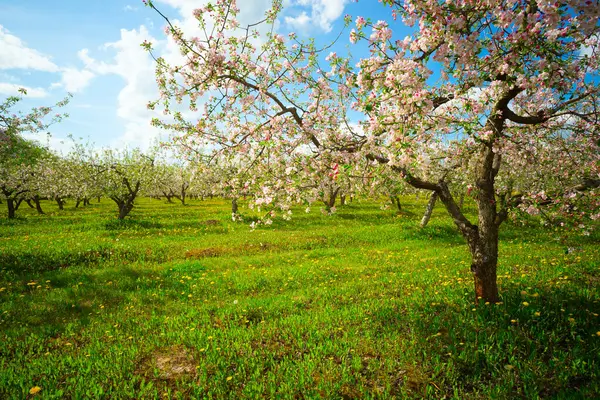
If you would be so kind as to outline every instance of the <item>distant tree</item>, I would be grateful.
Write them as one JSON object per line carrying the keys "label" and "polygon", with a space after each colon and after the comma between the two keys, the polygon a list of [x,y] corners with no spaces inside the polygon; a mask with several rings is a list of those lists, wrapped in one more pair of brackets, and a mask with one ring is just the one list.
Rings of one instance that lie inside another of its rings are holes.
{"label": "distant tree", "polygon": [[99,179],[102,191],[105,195],[115,202],[118,207],[118,219],[122,220],[133,210],[135,201],[142,191],[148,189],[151,185],[154,179],[154,161],[153,157],[145,154],[138,149],[117,151],[112,149],[106,149],[100,154],[97,166],[99,173]]}
{"label": "distant tree", "polygon": [[47,129],[51,124],[59,121],[68,114],[56,114],[47,121],[44,120],[55,108],[62,107],[68,103],[70,96],[59,102],[54,107],[41,107],[32,109],[29,113],[13,112],[12,110],[22,100],[22,96],[27,94],[26,89],[21,89],[18,96],[10,96],[0,103],[0,194],[6,201],[8,213],[8,218],[14,218],[19,204],[23,201],[26,195],[33,190],[34,168],[40,159],[48,155],[49,151],[39,144],[33,141],[24,139],[22,134],[26,132],[40,132]]}

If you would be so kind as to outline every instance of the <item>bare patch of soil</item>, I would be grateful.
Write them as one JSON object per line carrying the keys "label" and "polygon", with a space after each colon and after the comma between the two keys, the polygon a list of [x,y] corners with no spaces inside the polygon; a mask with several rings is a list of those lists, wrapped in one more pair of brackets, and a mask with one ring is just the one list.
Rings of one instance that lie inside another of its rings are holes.
{"label": "bare patch of soil", "polygon": [[157,350],[149,356],[144,359],[141,363],[139,374],[149,377],[155,377],[154,372],[158,372],[158,378],[167,381],[174,381],[186,377],[195,377],[197,373],[195,360],[186,347],[182,346],[170,346],[172,347],[162,348]]}

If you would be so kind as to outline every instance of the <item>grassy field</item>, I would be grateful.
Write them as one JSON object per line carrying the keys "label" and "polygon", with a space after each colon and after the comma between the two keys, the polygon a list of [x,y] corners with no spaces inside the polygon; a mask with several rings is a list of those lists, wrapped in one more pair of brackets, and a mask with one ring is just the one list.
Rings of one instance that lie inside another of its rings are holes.
{"label": "grassy field", "polygon": [[600,394],[600,241],[598,236],[563,238],[559,232],[532,226],[503,226],[499,269],[502,304],[475,306],[467,249],[442,208],[437,208],[428,228],[417,228],[424,203],[406,197],[404,214],[381,210],[376,202],[353,202],[331,216],[298,211],[292,221],[279,221],[251,232],[247,225],[231,222],[227,203],[221,200],[193,201],[187,207],[143,198],[124,224],[115,220],[116,206],[107,199],[76,210],[71,202],[62,213],[47,201],[44,206],[49,215],[39,217],[24,204],[16,221],[0,220],[0,399],[47,398],[303,398],[307,399],[432,398],[480,399],[497,398],[598,398]]}

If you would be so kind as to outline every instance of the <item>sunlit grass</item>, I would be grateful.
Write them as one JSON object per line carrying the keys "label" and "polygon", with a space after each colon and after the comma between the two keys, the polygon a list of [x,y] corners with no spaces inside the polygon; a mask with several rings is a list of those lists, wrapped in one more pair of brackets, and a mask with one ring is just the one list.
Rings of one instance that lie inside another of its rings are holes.
{"label": "sunlit grass", "polygon": [[379,203],[367,202],[340,207],[337,215],[305,214],[299,209],[293,220],[251,232],[247,225],[231,222],[226,202],[220,200],[194,201],[187,207],[146,199],[141,200],[127,222],[116,221],[114,204],[106,200],[84,208],[59,211],[50,203],[43,204],[49,215],[39,217],[26,207],[18,210],[23,219],[0,221],[0,398],[85,398],[377,398],[591,398],[600,395],[600,306],[599,302],[600,259],[598,237],[563,237],[561,233],[534,227],[503,226],[499,269],[502,304],[475,306],[467,249],[442,209],[437,209],[429,227],[420,230],[417,223],[424,204],[407,197],[403,202],[405,215],[379,210]]}

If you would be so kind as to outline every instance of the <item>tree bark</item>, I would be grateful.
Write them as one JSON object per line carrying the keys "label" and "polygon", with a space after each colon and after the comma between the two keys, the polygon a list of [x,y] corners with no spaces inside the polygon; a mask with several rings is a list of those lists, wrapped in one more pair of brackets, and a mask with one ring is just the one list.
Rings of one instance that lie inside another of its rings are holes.
{"label": "tree bark", "polygon": [[127,178],[123,177],[123,183],[126,187],[129,193],[119,196],[115,195],[110,197],[118,206],[119,211],[118,218],[119,220],[123,220],[131,211],[134,207],[134,202],[140,189],[141,183],[140,181],[137,181],[133,187]]}
{"label": "tree bark", "polygon": [[438,196],[437,192],[432,192],[431,196],[425,210],[425,212],[420,223],[421,228],[422,228],[426,227],[430,219],[437,200]]}
{"label": "tree bark", "polygon": [[181,197],[178,199],[181,201],[182,205],[185,205],[187,190],[189,188],[189,184],[183,183],[181,187],[181,194],[180,192]]}
{"label": "tree bark", "polygon": [[169,194],[163,191],[163,194],[167,200],[168,203],[173,203],[172,199],[173,195],[169,193]]}
{"label": "tree bark", "polygon": [[57,197],[55,199],[58,205],[59,209],[60,210],[64,210],[64,206],[65,202],[61,198]]}
{"label": "tree bark", "polygon": [[495,212],[495,202],[483,201],[477,196],[476,201],[479,211],[478,219],[479,226],[471,224],[462,213],[445,183],[440,182],[436,192],[450,214],[459,230],[467,242],[472,258],[471,270],[473,274],[476,298],[475,302],[483,301],[492,303],[499,302],[499,297],[497,283],[498,239],[499,224],[494,220]]}
{"label": "tree bark", "polygon": [[327,199],[322,200],[328,210],[328,211],[335,206],[337,195],[339,191],[339,187],[335,189],[331,186],[329,189],[329,195]]}
{"label": "tree bark", "polygon": [[31,201],[31,199],[27,199],[25,200],[28,206],[33,209],[34,208],[35,208]]}
{"label": "tree bark", "polygon": [[76,200],[75,208],[78,208],[81,202],[81,200],[79,199]]}
{"label": "tree bark", "polygon": [[344,194],[340,194],[340,205],[343,206],[346,204],[346,195]]}
{"label": "tree bark", "polygon": [[478,238],[469,244],[472,256],[471,272],[473,273],[476,298],[476,302],[481,300],[492,303],[499,302],[497,283],[498,240],[498,229],[491,229],[496,232],[487,232],[482,234],[481,230]]}
{"label": "tree bark", "polygon": [[125,201],[118,204],[119,210],[118,220],[123,220],[130,212],[133,208],[133,203],[129,201]]}
{"label": "tree bark", "polygon": [[45,214],[41,206],[40,198],[37,194],[33,197],[33,201],[35,205],[36,211],[41,215]]}
{"label": "tree bark", "polygon": [[23,198],[18,198],[20,199],[15,200],[14,207],[15,211],[17,211],[24,200]]}
{"label": "tree bark", "polygon": [[12,198],[8,198],[6,199],[8,211],[8,218],[10,219],[14,219],[15,217],[16,212],[14,204],[14,200]]}
{"label": "tree bark", "polygon": [[461,191],[461,193],[459,199],[459,203],[458,205],[461,210],[463,207],[465,196],[466,195],[465,191]]}

